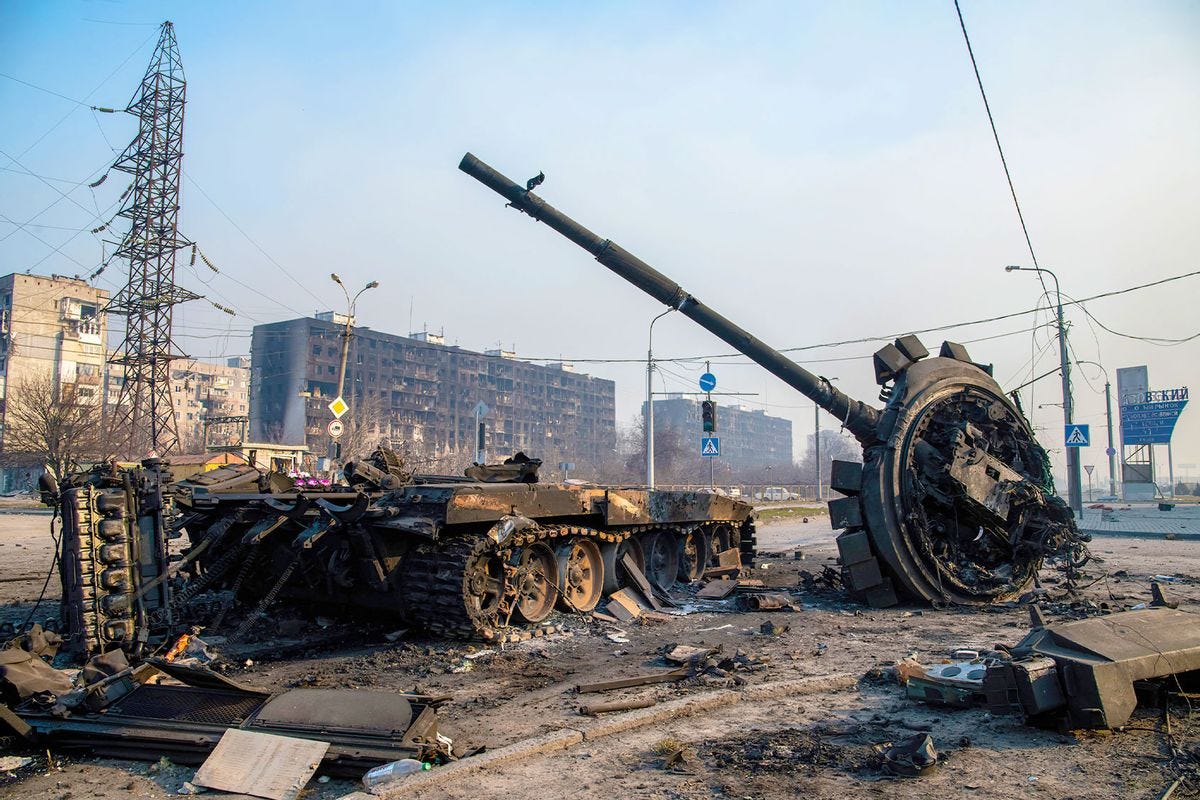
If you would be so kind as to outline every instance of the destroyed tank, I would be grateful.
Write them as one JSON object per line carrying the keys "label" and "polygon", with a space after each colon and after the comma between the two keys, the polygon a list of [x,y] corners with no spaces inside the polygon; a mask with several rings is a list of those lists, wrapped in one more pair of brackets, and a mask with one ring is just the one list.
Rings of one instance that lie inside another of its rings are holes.
{"label": "destroyed tank", "polygon": [[[732,575],[753,559],[755,539],[751,505],[719,494],[537,482],[538,461],[519,454],[502,465],[472,466],[464,477],[413,475],[394,452],[381,450],[344,468],[345,484],[303,488],[287,477],[241,465],[226,466],[173,483],[166,462],[153,459],[127,469],[105,464],[45,491],[44,499],[59,505],[63,520],[62,578],[67,639],[80,651],[101,652],[117,646],[137,654],[196,624],[239,641],[284,596],[321,608],[368,608],[449,637],[494,639],[509,624],[542,622],[555,610],[590,613],[604,596],[632,583],[647,602],[679,581],[693,581],[708,572]],[[241,622],[231,633],[222,628],[227,617]]]}
{"label": "destroyed tank", "polygon": [[602,264],[654,298],[691,319],[832,414],[862,447],[862,463],[833,461],[829,484],[846,497],[829,502],[832,526],[843,531],[837,538],[844,581],[853,593],[873,606],[890,606],[903,596],[936,603],[985,604],[1016,596],[1028,587],[1045,558],[1059,560],[1068,572],[1086,560],[1085,536],[1079,532],[1068,506],[1054,493],[1048,458],[1014,397],[1009,398],[993,378],[991,367],[973,362],[962,345],[946,341],[932,358],[916,336],[903,336],[874,354],[875,377],[881,388],[882,409],[848,396],[823,377],[812,374],[727,319],[619,245],[588,230],[531,192],[545,178],[541,174],[523,187],[468,153],[459,164],[461,170],[501,195],[515,209],[543,223],[592,254]]}

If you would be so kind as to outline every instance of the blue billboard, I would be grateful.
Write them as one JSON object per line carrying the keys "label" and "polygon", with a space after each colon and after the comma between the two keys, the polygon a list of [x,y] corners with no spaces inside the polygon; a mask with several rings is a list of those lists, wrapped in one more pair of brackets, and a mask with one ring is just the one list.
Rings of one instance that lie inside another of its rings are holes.
{"label": "blue billboard", "polygon": [[[1127,446],[1157,444],[1169,444],[1175,425],[1187,402],[1187,390],[1183,389],[1182,394],[1183,399],[1167,400],[1122,405],[1120,409],[1120,422],[1122,443]],[[1159,392],[1147,392],[1147,400]]]}

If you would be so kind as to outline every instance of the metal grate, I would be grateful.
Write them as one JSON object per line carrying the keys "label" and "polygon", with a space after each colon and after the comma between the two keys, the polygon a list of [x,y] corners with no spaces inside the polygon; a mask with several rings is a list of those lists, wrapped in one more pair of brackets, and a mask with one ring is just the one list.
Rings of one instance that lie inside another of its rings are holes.
{"label": "metal grate", "polygon": [[182,687],[149,685],[141,687],[109,708],[108,716],[117,715],[184,722],[192,722],[222,725],[235,725],[247,718],[262,704],[264,698],[217,690]]}

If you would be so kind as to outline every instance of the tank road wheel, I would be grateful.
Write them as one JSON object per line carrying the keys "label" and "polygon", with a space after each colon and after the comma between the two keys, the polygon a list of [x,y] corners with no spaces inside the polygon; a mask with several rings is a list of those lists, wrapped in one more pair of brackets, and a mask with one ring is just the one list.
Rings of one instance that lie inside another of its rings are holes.
{"label": "tank road wheel", "polygon": [[625,555],[629,554],[640,570],[644,573],[646,563],[643,549],[639,541],[630,536],[620,542],[612,543],[607,543],[600,548],[603,558],[604,575],[603,594],[608,595],[628,585],[628,579],[620,564]]}
{"label": "tank road wheel", "polygon": [[554,607],[558,589],[558,566],[556,556],[549,546],[540,542],[536,542],[521,548],[514,558],[516,565],[515,579],[517,600],[516,613],[520,618],[529,623],[537,623],[547,618]]}
{"label": "tank road wheel", "polygon": [[735,546],[732,528],[726,524],[721,524],[709,529],[708,534],[708,563],[712,566],[718,566],[718,557],[720,553]]}
{"label": "tank road wheel", "polygon": [[701,529],[697,528],[683,535],[680,539],[680,543],[678,563],[678,579],[683,582],[688,583],[702,578],[709,561],[709,538]]}
{"label": "tank road wheel", "polygon": [[473,553],[465,565],[463,581],[463,595],[468,614],[475,620],[489,620],[498,619],[508,583],[504,562],[496,552],[483,551]]}
{"label": "tank road wheel", "polygon": [[651,532],[643,541],[645,556],[645,576],[650,583],[665,591],[669,590],[675,583],[680,569],[680,557],[681,547],[679,538],[671,531]]}
{"label": "tank road wheel", "polygon": [[559,595],[559,607],[566,611],[590,612],[595,608],[602,594],[604,578],[604,566],[600,548],[592,540],[580,537],[574,537],[557,547],[557,568]]}

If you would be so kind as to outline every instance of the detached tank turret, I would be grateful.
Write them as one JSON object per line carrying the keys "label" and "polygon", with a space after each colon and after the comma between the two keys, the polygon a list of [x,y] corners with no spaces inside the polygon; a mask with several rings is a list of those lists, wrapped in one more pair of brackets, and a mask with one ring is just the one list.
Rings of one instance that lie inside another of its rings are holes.
{"label": "detached tank turret", "polygon": [[934,358],[915,336],[905,336],[879,350],[873,358],[883,409],[849,397],[823,377],[812,374],[705,305],[679,285],[615,243],[596,234],[555,209],[531,191],[541,177],[521,186],[468,153],[459,168],[504,197],[510,206],[542,222],[592,254],[602,264],[659,301],[690,318],[828,411],[858,440],[863,450],[863,463],[833,462],[829,485],[846,496],[830,503],[832,526],[844,531],[837,539],[846,582],[852,591],[874,606],[894,605],[900,595],[928,601],[976,604],[1004,600],[1025,590],[1045,558],[1080,559],[1086,537],[1080,533],[1066,504],[1054,493],[1047,455],[1015,401],[1006,396],[987,366],[974,363],[961,345],[945,341]]}

